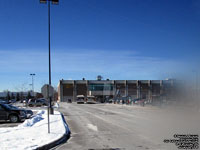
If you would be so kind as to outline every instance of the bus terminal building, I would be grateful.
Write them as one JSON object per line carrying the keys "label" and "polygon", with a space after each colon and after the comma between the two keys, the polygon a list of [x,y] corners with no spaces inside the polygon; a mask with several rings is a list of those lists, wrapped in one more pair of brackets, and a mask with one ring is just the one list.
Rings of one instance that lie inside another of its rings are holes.
{"label": "bus terminal building", "polygon": [[164,80],[108,80],[110,79],[104,80],[85,80],[83,77],[83,80],[60,80],[58,86],[58,100],[62,102],[67,102],[69,99],[73,101],[76,101],[77,95],[84,95],[85,97],[90,96],[94,96],[98,102],[104,102],[109,99],[119,99],[123,97],[128,97],[132,99],[142,99],[151,100],[168,99],[172,99],[176,87],[175,80],[170,79]]}

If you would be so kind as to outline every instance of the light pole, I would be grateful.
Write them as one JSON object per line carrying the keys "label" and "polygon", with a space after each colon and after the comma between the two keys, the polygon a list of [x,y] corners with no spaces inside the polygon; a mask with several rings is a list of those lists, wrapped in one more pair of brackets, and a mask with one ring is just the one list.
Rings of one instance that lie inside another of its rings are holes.
{"label": "light pole", "polygon": [[31,86],[32,84],[32,89],[33,95],[34,97],[34,78],[33,78],[35,75],[35,73],[31,73],[30,75],[32,76],[32,82]]}
{"label": "light pole", "polygon": [[50,95],[51,77],[51,55],[50,51],[51,53],[50,49],[51,51],[50,42],[50,2],[52,2],[52,4],[58,4],[59,0],[40,0],[40,3],[46,3],[44,4],[48,3],[48,43],[49,41],[48,45],[49,51],[48,50],[49,57],[48,62],[49,60],[49,79],[48,94],[49,101],[48,114],[48,133],[50,133],[50,129],[49,118],[49,107],[51,111],[50,110],[50,114],[53,114],[52,103],[52,97]]}
{"label": "light pole", "polygon": [[[198,71],[193,71],[191,72],[195,73],[194,86],[195,93],[196,97],[197,100],[198,96]],[[196,84],[196,85],[195,86],[195,84]]]}

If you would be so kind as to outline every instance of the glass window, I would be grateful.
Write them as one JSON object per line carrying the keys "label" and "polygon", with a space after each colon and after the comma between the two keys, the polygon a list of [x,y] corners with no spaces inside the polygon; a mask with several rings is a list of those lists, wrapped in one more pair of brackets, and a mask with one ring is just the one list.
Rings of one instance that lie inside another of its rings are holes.
{"label": "glass window", "polygon": [[113,89],[113,85],[111,84],[90,84],[89,86],[89,90],[92,91],[104,91],[104,90],[108,91],[108,90],[112,91]]}

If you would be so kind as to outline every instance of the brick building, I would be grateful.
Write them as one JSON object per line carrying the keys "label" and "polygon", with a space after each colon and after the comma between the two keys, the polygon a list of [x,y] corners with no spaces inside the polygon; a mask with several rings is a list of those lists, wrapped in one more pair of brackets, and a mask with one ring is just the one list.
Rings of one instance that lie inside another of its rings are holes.
{"label": "brick building", "polygon": [[170,79],[166,80],[107,80],[103,80],[99,79],[95,80],[85,80],[83,77],[83,80],[60,80],[58,86],[58,100],[62,102],[64,102],[70,99],[73,101],[77,101],[76,100],[77,95],[83,95],[86,97],[89,95],[95,96],[97,100],[103,102],[107,99],[125,97],[129,97],[133,99],[137,98],[141,98],[151,100],[168,99],[172,99],[176,87],[175,80]]}

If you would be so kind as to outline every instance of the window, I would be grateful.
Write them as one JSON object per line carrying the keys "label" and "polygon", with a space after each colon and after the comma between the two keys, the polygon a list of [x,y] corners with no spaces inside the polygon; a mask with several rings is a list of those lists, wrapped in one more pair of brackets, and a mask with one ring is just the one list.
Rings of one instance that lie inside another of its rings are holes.
{"label": "window", "polygon": [[89,90],[92,91],[106,91],[104,90],[108,91],[112,91],[113,89],[113,85],[109,84],[90,84],[89,86]]}

